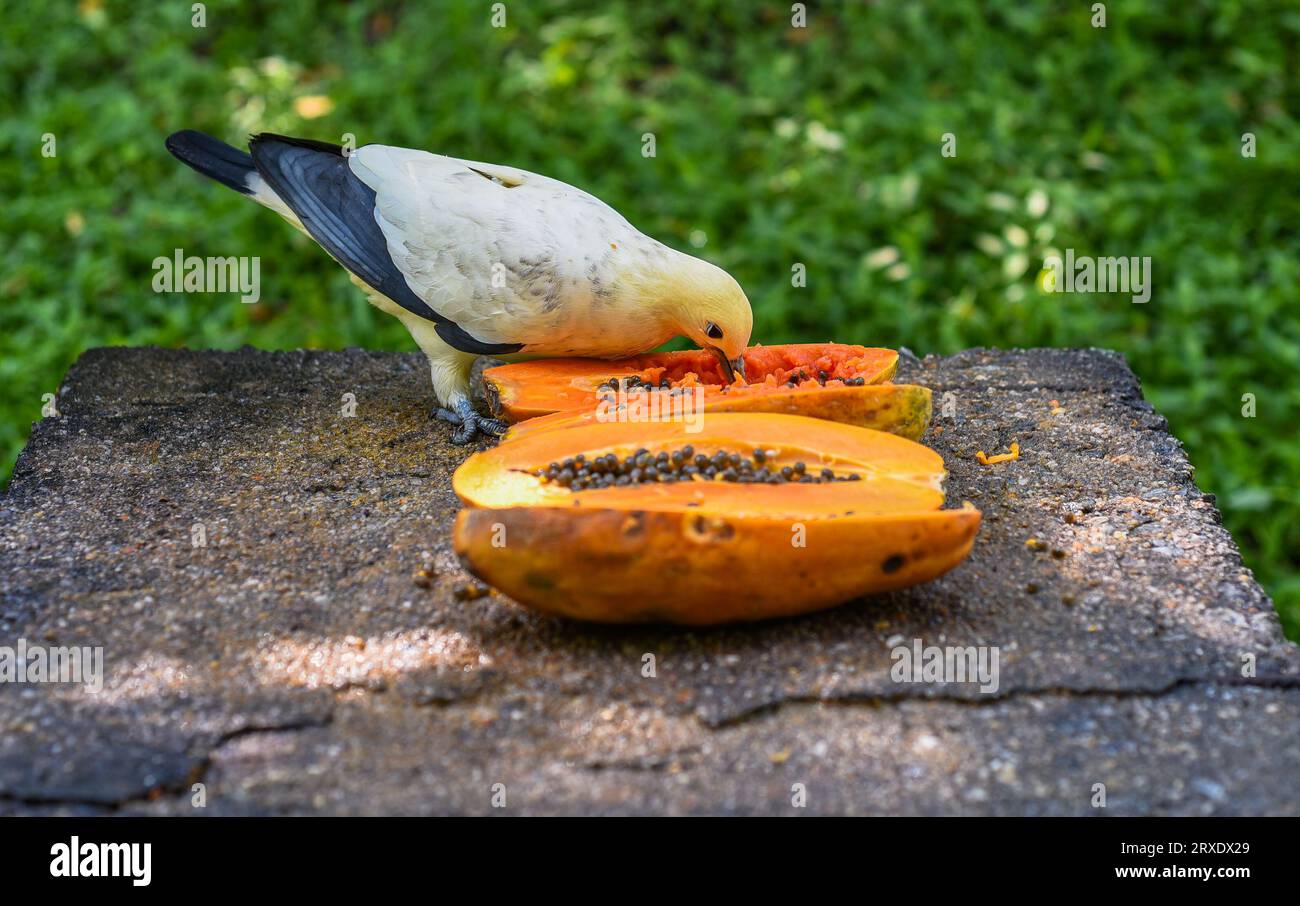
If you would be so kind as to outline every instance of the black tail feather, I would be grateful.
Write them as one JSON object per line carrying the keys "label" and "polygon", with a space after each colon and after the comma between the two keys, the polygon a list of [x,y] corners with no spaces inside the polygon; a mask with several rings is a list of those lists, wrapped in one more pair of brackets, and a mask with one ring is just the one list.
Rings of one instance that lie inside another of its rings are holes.
{"label": "black tail feather", "polygon": [[253,194],[247,183],[248,176],[256,170],[251,155],[203,133],[192,130],[181,130],[169,136],[166,141],[166,147],[173,155],[196,171],[244,194]]}
{"label": "black tail feather", "polygon": [[337,144],[311,139],[293,137],[270,133],[258,133],[249,136],[250,151],[258,142],[276,142],[302,148],[329,153],[340,157],[344,156],[343,146]]}

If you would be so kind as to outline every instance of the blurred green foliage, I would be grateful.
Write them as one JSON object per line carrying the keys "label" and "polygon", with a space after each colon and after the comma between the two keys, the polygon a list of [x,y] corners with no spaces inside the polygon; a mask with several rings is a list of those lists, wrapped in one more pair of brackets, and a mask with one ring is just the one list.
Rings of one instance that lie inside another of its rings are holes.
{"label": "blurred green foliage", "polygon": [[[178,127],[198,128],[238,144],[250,129],[406,145],[543,172],[594,191],[654,237],[713,259],[738,277],[754,302],[758,341],[841,340],[947,353],[968,346],[1102,346],[1125,352],[1153,403],[1167,415],[1257,573],[1277,601],[1292,637],[1300,637],[1300,504],[1299,383],[1300,177],[1300,6],[1278,0],[1179,0],[1109,3],[1105,29],[1092,27],[1089,2],[808,2],[808,28],[791,28],[789,2],[507,1],[505,28],[492,28],[490,2],[207,3],[205,28],[192,27],[191,3],[82,2],[11,5],[0,16],[4,217],[0,224],[0,444],[6,474],[47,394],[82,350],[101,344],[413,348],[400,324],[368,307],[337,265],[272,215],[182,167],[164,151],[163,138]],[[1152,256],[1156,283],[1149,305],[1132,305],[1124,295],[1043,295],[1034,284],[1045,253],[1072,247],[1080,254]],[[155,295],[150,262],[178,247],[193,255],[261,255],[263,302],[248,307],[230,296]],[[792,263],[807,266],[807,288],[791,288]],[[957,136],[957,157],[939,155],[942,134]],[[1257,158],[1240,154],[1244,132],[1257,135]],[[644,132],[656,134],[657,157],[641,157]],[[1242,417],[1244,393],[1257,395],[1257,418]],[[55,158],[40,155],[46,133],[58,141]]]}

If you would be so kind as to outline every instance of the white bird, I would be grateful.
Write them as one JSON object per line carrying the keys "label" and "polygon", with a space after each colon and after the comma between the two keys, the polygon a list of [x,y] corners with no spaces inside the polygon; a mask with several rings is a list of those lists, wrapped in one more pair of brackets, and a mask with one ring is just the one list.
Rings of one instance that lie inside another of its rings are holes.
{"label": "white bird", "polygon": [[679,335],[718,355],[729,375],[743,371],[742,355],[751,337],[752,313],[744,291],[726,271],[645,236],[603,201],[563,182],[525,171],[392,146],[366,145],[347,153],[338,145],[268,134],[250,137],[250,155],[201,133],[185,130],[169,136],[166,147],[183,163],[270,208],[311,237],[348,271],[376,307],[400,319],[429,360],[438,416],[457,425],[452,441],[466,444],[479,432],[500,434],[506,426],[475,412],[469,399],[469,372],[476,355],[516,358],[571,356],[616,358],[648,351]]}

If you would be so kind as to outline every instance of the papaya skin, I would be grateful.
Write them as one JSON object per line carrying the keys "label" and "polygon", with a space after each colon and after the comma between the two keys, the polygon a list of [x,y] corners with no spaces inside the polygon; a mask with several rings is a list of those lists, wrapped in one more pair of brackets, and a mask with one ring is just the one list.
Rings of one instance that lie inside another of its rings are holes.
{"label": "papaya skin", "polygon": [[[700,350],[648,354],[620,360],[563,358],[530,360],[488,369],[483,374],[485,397],[493,414],[512,423],[568,410],[595,409],[598,401],[597,387],[607,380],[635,376],[658,383],[665,378],[675,384],[702,385],[707,399],[716,396],[748,397],[761,395],[817,393],[823,390],[816,380],[820,371],[827,373],[830,388],[841,387],[845,378],[861,378],[866,385],[889,382],[896,372],[898,355],[894,350],[838,344],[795,344],[751,347],[744,355],[747,382],[728,384],[719,363],[710,353]],[[803,374],[805,378],[798,387],[786,387],[787,378]]]}
{"label": "papaya skin", "polygon": [[[932,412],[932,391],[928,388],[914,385],[879,384],[863,386],[830,386],[814,390],[753,394],[705,394],[704,412],[765,412],[807,416],[892,433],[911,440],[919,440],[928,428]],[[515,423],[504,436],[504,440],[516,439],[538,432],[569,428],[618,417],[598,410],[583,409],[575,411],[561,411]]]}
{"label": "papaya skin", "polygon": [[814,518],[802,523],[804,547],[791,543],[800,527],[788,520],[757,516],[712,516],[700,513],[591,508],[518,507],[501,509],[465,509],[457,517],[454,536],[455,550],[470,573],[531,609],[568,618],[606,623],[658,622],[702,626],[793,616],[825,609],[862,596],[893,590],[932,579],[955,567],[970,552],[981,518],[975,509]]}

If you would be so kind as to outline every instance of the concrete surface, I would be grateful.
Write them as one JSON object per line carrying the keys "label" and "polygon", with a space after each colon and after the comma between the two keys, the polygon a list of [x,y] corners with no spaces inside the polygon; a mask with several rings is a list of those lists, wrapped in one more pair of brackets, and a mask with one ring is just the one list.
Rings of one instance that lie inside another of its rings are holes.
{"label": "concrete surface", "polygon": [[[505,813],[1300,814],[1300,658],[1220,523],[1213,501],[1195,487],[1187,458],[1119,355],[1096,350],[970,351],[949,358],[904,359],[898,378],[935,388],[936,422],[926,439],[949,463],[949,503],[971,500],[986,514],[971,560],[939,581],[805,618],[716,631],[598,628],[532,615],[494,592],[481,597],[450,551],[449,526],[457,507],[448,476],[466,452],[447,443],[448,426],[425,418],[432,399],[422,357],[361,351],[292,353],[95,349],[73,366],[58,396],[59,415],[39,422],[0,503],[0,645],[102,646],[106,665],[103,692],[66,684],[0,684],[0,813],[255,814],[494,813],[504,791]],[[969,683],[897,683],[891,650],[919,638],[924,646],[996,646],[1000,669],[996,693]],[[1020,461],[982,467],[975,451],[1001,452],[1018,441]],[[655,655],[656,676],[643,676],[644,655]]]}

